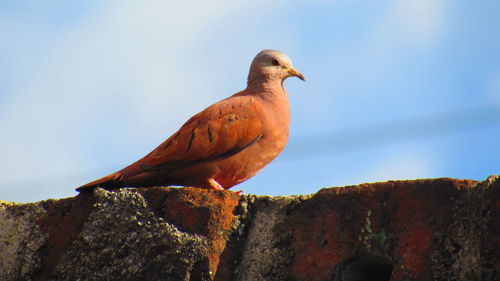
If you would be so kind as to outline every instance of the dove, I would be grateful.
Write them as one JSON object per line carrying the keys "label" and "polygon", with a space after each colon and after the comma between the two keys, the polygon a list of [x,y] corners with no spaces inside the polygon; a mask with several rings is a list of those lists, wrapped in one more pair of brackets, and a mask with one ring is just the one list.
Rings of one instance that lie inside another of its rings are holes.
{"label": "dove", "polygon": [[192,117],[175,133],[143,158],[118,171],[79,187],[75,190],[80,191],[92,190],[97,187],[111,189],[130,187],[185,186],[219,190],[228,189],[252,177],[278,156],[287,143],[289,133],[290,111],[288,97],[283,84],[286,78],[295,76],[304,81],[304,76],[294,68],[288,56],[280,51],[267,49],[258,53],[251,64],[245,89],[208,107]]}

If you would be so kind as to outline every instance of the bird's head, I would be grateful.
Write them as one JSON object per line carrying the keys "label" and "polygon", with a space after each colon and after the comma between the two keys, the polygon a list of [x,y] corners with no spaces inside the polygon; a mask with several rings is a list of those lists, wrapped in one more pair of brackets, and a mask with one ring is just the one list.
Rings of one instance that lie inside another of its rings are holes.
{"label": "bird's head", "polygon": [[261,78],[275,80],[283,80],[289,77],[295,76],[304,81],[306,80],[303,75],[294,68],[290,59],[286,54],[280,51],[276,50],[271,50],[267,49],[258,53],[252,62],[250,69],[249,76],[249,80],[255,78]]}

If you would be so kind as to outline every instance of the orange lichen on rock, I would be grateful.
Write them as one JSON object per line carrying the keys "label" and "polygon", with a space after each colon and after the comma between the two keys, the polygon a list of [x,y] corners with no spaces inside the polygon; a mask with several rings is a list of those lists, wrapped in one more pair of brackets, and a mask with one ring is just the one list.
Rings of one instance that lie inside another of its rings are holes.
{"label": "orange lichen on rock", "polygon": [[281,197],[242,195],[226,190],[207,190],[195,188],[151,188],[120,190],[112,192],[100,189],[71,198],[27,204],[0,203],[0,280],[205,280],[209,281],[250,280],[298,280],[316,281],[339,280],[423,280],[492,281],[500,279],[499,260],[500,177],[493,176],[480,183],[472,180],[440,179],[393,181],[323,189],[314,195]]}
{"label": "orange lichen on rock", "polygon": [[215,274],[222,253],[225,249],[227,237],[230,231],[234,216],[234,212],[239,203],[239,195],[234,192],[225,190],[209,190],[197,188],[186,188],[150,189],[144,188],[138,190],[145,198],[153,210],[167,221],[175,225],[181,230],[186,232],[205,236],[211,245],[211,248],[208,254],[210,271]]}

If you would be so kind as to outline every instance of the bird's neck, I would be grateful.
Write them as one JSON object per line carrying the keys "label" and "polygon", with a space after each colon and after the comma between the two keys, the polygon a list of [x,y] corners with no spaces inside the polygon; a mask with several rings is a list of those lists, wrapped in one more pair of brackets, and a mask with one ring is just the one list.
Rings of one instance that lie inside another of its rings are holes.
{"label": "bird's neck", "polygon": [[266,114],[262,115],[261,118],[265,119],[273,130],[266,131],[265,134],[271,139],[280,140],[274,144],[277,145],[279,152],[284,147],[289,133],[290,111],[288,96],[283,86],[283,79],[266,79],[257,77],[253,79],[249,78],[247,88],[244,92],[257,98],[261,104],[267,108]]}
{"label": "bird's neck", "polygon": [[269,106],[273,108],[273,114],[277,116],[276,122],[279,122],[283,128],[288,128],[289,118],[289,105],[288,96],[283,86],[283,79],[268,79],[260,77],[255,78],[257,79],[249,79],[248,82],[247,88],[244,92],[247,94],[252,95],[258,97],[263,101]]}
{"label": "bird's neck", "polygon": [[249,76],[247,83],[247,89],[252,92],[257,93],[257,92],[265,94],[267,93],[271,94],[272,93],[285,93],[283,86],[283,79],[278,79],[274,77],[268,76]]}

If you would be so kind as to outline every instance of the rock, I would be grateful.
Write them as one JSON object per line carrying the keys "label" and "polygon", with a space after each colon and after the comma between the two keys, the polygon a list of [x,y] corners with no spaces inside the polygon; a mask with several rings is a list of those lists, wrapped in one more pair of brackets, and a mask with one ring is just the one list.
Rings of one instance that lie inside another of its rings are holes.
{"label": "rock", "polygon": [[[395,181],[321,190],[289,215],[286,225],[307,225],[307,228],[285,227],[291,234],[290,246],[296,254],[289,267],[290,276],[296,280],[494,280],[493,275],[499,276],[499,272],[492,272],[494,260],[490,254],[498,248],[492,243],[494,220],[493,213],[498,211],[494,206],[499,196],[500,180],[493,185],[466,180],[436,179],[434,180]],[[469,251],[471,255],[467,258],[450,253],[460,250],[471,242],[476,249]],[[468,271],[477,271],[475,274],[458,277]],[[465,225],[465,229],[459,230],[456,224]],[[480,255],[480,251],[490,252],[487,256]],[[474,264],[465,259],[477,260]],[[460,239],[465,234],[468,239]],[[453,258],[461,261],[454,263]]]}
{"label": "rock", "polygon": [[0,280],[16,280],[25,279],[35,275],[35,271],[39,270],[41,266],[41,260],[40,253],[47,240],[47,235],[43,233],[36,223],[37,219],[44,214],[50,201],[27,204],[18,204],[4,201],[0,201]]}
{"label": "rock", "polygon": [[315,194],[306,196],[275,197],[248,195],[240,196],[231,191],[207,190],[192,188],[169,188],[125,189],[111,192],[100,189],[70,198],[23,204],[0,201],[0,280],[282,280],[339,280],[346,281],[369,280],[500,280],[500,224],[500,177],[493,176],[480,183],[472,180],[438,179],[406,181],[393,181],[323,189]]}

